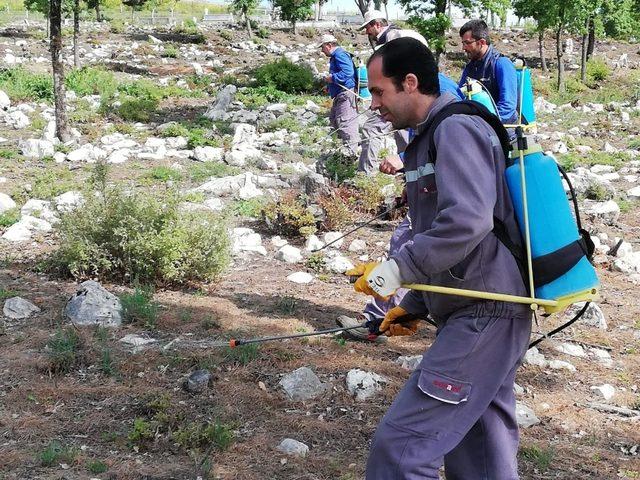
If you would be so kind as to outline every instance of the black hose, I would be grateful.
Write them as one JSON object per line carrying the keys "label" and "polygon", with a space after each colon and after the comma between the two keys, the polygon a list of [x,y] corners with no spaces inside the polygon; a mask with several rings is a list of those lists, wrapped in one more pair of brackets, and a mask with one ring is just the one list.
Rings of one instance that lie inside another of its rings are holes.
{"label": "black hose", "polygon": [[571,325],[584,315],[589,306],[591,302],[586,302],[583,308],[570,320],[564,324],[539,338],[531,343],[528,348],[532,348],[544,340],[550,337],[563,330]]}

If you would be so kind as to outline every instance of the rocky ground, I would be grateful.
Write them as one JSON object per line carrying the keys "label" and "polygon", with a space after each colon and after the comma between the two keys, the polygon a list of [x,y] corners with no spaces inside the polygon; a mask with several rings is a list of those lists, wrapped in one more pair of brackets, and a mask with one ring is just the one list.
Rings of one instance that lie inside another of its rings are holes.
{"label": "rocky ground", "polygon": [[[311,31],[297,37],[277,29],[251,43],[243,32],[232,28],[204,28],[205,43],[189,43],[191,37],[133,29],[113,34],[106,25],[85,24],[81,44],[81,63],[100,69],[77,80],[67,94],[74,141],[62,145],[53,137],[53,106],[32,78],[19,85],[5,73],[19,65],[33,73],[46,72],[49,64],[42,29],[7,29],[0,34],[0,253],[0,292],[4,305],[0,331],[0,479],[77,479],[83,478],[362,479],[368,446],[376,425],[434,335],[426,323],[417,335],[380,344],[350,342],[332,335],[231,349],[223,346],[228,339],[298,333],[334,327],[336,316],[359,313],[365,300],[355,294],[342,274],[351,264],[384,255],[395,220],[380,220],[317,254],[310,252],[339,235],[326,229],[309,238],[282,238],[269,232],[259,213],[268,199],[304,189],[311,199],[320,191],[342,192],[319,161],[336,148],[326,123],[328,101],[320,95],[285,95],[244,88],[252,68],[281,57],[325,68]],[[639,176],[640,164],[640,57],[637,44],[598,42],[596,54],[611,72],[582,90],[573,80],[566,95],[552,91],[552,74],[540,72],[535,40],[520,32],[502,32],[495,41],[504,54],[523,53],[533,59],[540,143],[568,168],[580,198],[585,224],[597,241],[596,265],[602,284],[602,298],[579,323],[528,352],[517,378],[518,413],[522,427],[520,466],[522,479],[640,479],[640,391],[640,308],[636,302],[640,272]],[[132,292],[131,285],[119,282],[82,283],[56,276],[42,268],[42,260],[59,246],[58,227],[66,211],[83,208],[97,165],[107,162],[110,181],[135,191],[164,192],[175,187],[184,193],[183,211],[222,212],[230,222],[234,262],[219,282],[155,290],[156,312],[153,323],[121,323],[120,296]],[[451,35],[443,69],[456,79],[463,63],[456,35]],[[364,37],[346,29],[335,34],[362,53],[368,48]],[[52,353],[61,353],[63,363],[73,349],[73,367],[63,372],[52,368]],[[536,334],[561,323],[565,315],[537,318]],[[69,324],[77,336],[73,348],[54,342]],[[566,48],[570,72],[574,72],[579,54],[570,41]],[[382,197],[394,197],[395,185],[381,179]],[[117,93],[106,106],[101,96],[111,84]],[[351,218],[360,222],[381,210],[374,209]],[[103,327],[81,325],[89,316]]]}

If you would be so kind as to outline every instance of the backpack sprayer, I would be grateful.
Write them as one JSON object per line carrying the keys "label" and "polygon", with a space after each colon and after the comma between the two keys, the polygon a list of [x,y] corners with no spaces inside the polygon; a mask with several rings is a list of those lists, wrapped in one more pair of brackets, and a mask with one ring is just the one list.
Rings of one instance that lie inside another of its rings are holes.
{"label": "backpack sprayer", "polygon": [[[403,288],[482,299],[527,304],[534,310],[541,308],[548,314],[558,312],[577,302],[585,301],[585,305],[577,315],[563,325],[533,342],[531,346],[567,327],[582,316],[591,302],[599,299],[599,280],[590,259],[593,253],[593,243],[588,234],[582,227],[575,192],[567,175],[554,158],[543,153],[542,148],[524,135],[524,129],[536,125],[530,74],[522,59],[518,59],[516,66],[518,74],[519,100],[519,124],[503,126],[516,129],[516,140],[510,147],[505,174],[505,178],[524,245],[524,255],[498,235],[499,239],[508,247],[522,268],[523,277],[529,293],[528,297],[421,284],[403,284]],[[497,108],[490,94],[484,90],[481,83],[474,80],[467,85],[466,92],[468,98],[482,104],[497,117]],[[575,212],[575,220],[572,215],[568,199],[562,184],[562,177],[567,181]]]}

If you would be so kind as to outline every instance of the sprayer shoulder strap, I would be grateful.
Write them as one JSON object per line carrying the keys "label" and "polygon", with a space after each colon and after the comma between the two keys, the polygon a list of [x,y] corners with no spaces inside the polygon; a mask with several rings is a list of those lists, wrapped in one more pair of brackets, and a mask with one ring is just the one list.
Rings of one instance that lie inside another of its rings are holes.
{"label": "sprayer shoulder strap", "polygon": [[[435,165],[437,154],[437,150],[434,141],[434,135],[437,128],[445,119],[453,115],[460,114],[477,116],[483,119],[495,132],[501,144],[506,159],[508,159],[511,149],[511,145],[508,133],[498,117],[490,112],[486,107],[477,102],[469,100],[452,103],[446,106],[434,116],[430,123],[426,125],[426,132],[429,148],[428,153],[429,161]],[[521,246],[511,238],[503,221],[494,215],[493,221],[494,225],[492,232],[498,239],[508,249],[515,259],[519,270],[525,284],[527,284],[527,272],[524,252]]]}

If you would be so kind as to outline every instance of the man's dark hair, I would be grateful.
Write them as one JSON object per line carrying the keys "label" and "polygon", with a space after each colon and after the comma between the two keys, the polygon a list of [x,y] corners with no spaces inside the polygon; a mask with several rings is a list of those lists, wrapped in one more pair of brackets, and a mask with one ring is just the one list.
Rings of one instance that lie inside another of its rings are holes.
{"label": "man's dark hair", "polygon": [[382,58],[382,72],[384,76],[391,78],[397,92],[403,90],[402,83],[408,74],[414,74],[418,80],[418,90],[424,95],[439,95],[440,88],[438,76],[438,66],[432,53],[426,46],[415,38],[406,37],[393,40],[385,44],[373,53],[367,62],[367,66],[377,57]]}
{"label": "man's dark hair", "polygon": [[475,19],[467,22],[460,28],[459,35],[461,37],[468,31],[472,32],[471,34],[474,40],[484,39],[488,45],[491,44],[489,33],[489,29],[485,21],[480,19]]}

